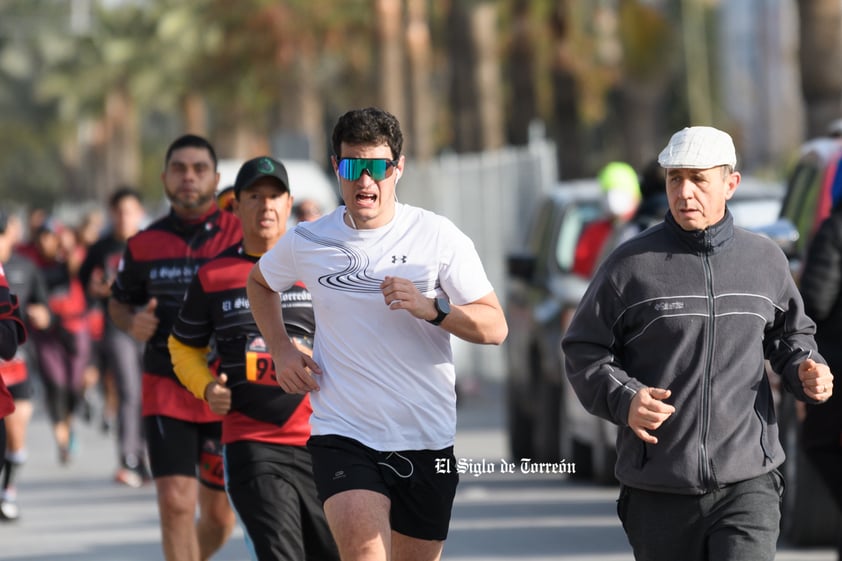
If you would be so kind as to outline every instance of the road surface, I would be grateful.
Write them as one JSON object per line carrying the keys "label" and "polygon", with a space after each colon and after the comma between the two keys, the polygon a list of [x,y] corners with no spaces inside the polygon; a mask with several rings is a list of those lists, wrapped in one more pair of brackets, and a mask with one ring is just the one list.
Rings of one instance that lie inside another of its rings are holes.
{"label": "road surface", "polygon": [[[444,559],[448,561],[633,561],[632,555],[615,513],[616,489],[575,482],[560,474],[522,474],[517,463],[511,473],[500,473],[512,466],[506,455],[500,385],[486,382],[471,390],[460,406],[456,454],[474,472],[462,474]],[[117,459],[112,437],[102,435],[95,423],[77,428],[81,446],[78,456],[72,465],[60,468],[45,416],[39,412],[33,421],[30,436],[30,458],[20,476],[19,499],[22,515],[18,522],[0,524],[0,560],[33,561],[148,561],[162,559],[154,490],[150,485],[134,490],[111,482]],[[796,550],[781,548],[775,561],[836,561],[830,549]],[[248,561],[239,528],[223,549],[214,557],[214,561]]]}

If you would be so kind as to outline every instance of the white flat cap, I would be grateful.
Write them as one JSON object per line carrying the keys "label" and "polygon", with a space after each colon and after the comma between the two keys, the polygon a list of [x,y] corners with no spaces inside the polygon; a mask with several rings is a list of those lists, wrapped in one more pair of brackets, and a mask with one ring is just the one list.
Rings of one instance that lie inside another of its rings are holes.
{"label": "white flat cap", "polygon": [[665,168],[707,169],[723,165],[736,166],[736,154],[734,144],[730,135],[713,127],[703,126],[696,126],[685,128],[675,133],[671,138],[667,146],[663,149],[658,158],[659,164]]}

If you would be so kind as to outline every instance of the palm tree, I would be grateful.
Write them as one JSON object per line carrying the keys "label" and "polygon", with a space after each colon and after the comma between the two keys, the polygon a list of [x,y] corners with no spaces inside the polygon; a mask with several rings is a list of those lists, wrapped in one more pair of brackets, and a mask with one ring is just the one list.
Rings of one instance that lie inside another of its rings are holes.
{"label": "palm tree", "polygon": [[556,0],[551,19],[551,25],[553,40],[553,55],[551,66],[553,120],[552,127],[557,145],[558,162],[560,175],[565,178],[583,177],[586,169],[584,153],[583,138],[580,127],[576,74],[575,73],[575,58],[571,50],[571,17],[569,0]]}
{"label": "palm tree", "polygon": [[409,149],[417,160],[428,160],[435,155],[435,127],[437,123],[436,96],[433,86],[433,48],[428,17],[426,0],[407,0],[408,22],[406,32],[406,46],[409,69],[409,102],[410,106],[409,133],[410,138]]}
{"label": "palm tree", "polygon": [[451,2],[447,16],[447,49],[449,64],[449,104],[451,108],[452,147],[458,152],[474,152],[502,146],[504,135],[502,88],[497,43],[497,8],[494,2],[473,1],[469,2]]}
{"label": "palm tree", "polygon": [[802,91],[806,105],[807,135],[811,137],[825,133],[828,125],[832,120],[842,117],[842,4],[835,0],[799,0],[801,49],[800,54]]}
{"label": "palm tree", "polygon": [[496,2],[479,2],[473,8],[470,14],[470,28],[477,55],[475,72],[478,118],[480,129],[480,150],[489,150],[501,148],[505,143],[505,126],[503,112],[502,82],[499,52],[498,19],[498,8]]}
{"label": "palm tree", "polygon": [[662,140],[660,127],[666,121],[664,114],[664,103],[667,88],[674,76],[678,61],[675,36],[671,31],[671,25],[664,13],[641,2],[622,2],[619,14],[618,36],[623,51],[621,74],[617,88],[619,93],[619,125],[622,133],[624,159],[634,167],[640,169],[657,155]]}
{"label": "palm tree", "polygon": [[378,81],[378,103],[402,121],[406,120],[404,82],[404,51],[403,47],[404,23],[402,4],[401,0],[374,0],[374,9],[376,21],[377,58],[380,77]]}
{"label": "palm tree", "polygon": [[510,88],[507,116],[508,141],[516,145],[526,144],[529,139],[529,126],[538,116],[535,68],[537,52],[537,32],[530,9],[533,4],[530,0],[515,0],[512,7],[511,22],[511,32],[509,40],[506,80]]}

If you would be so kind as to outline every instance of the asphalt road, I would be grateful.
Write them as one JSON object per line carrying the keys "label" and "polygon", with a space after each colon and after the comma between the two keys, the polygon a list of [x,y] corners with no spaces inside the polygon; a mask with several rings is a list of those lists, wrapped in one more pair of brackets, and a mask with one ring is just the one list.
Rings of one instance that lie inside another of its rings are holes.
{"label": "asphalt road", "polygon": [[[632,556],[615,513],[616,489],[574,482],[559,474],[522,474],[517,464],[513,473],[500,473],[511,465],[506,456],[500,388],[496,384],[483,384],[471,391],[460,407],[456,454],[472,472],[462,474],[444,559],[448,561],[632,561]],[[79,425],[80,455],[72,465],[60,468],[45,418],[39,413],[33,421],[30,436],[30,458],[21,475],[18,494],[22,517],[18,522],[0,524],[0,559],[26,561],[148,561],[162,559],[154,492],[150,485],[136,490],[112,483],[116,460],[113,441],[92,425]],[[797,551],[781,547],[776,561],[835,561],[832,551],[825,549]],[[248,561],[239,529],[214,561]]]}

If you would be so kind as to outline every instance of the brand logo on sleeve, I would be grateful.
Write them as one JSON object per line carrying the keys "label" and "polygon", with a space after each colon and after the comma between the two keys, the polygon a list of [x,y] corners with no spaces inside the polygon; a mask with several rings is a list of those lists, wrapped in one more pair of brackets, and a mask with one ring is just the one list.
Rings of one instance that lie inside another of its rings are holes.
{"label": "brand logo on sleeve", "polygon": [[685,306],[684,302],[679,301],[673,302],[661,302],[657,302],[654,306],[655,311],[668,311],[683,310]]}

